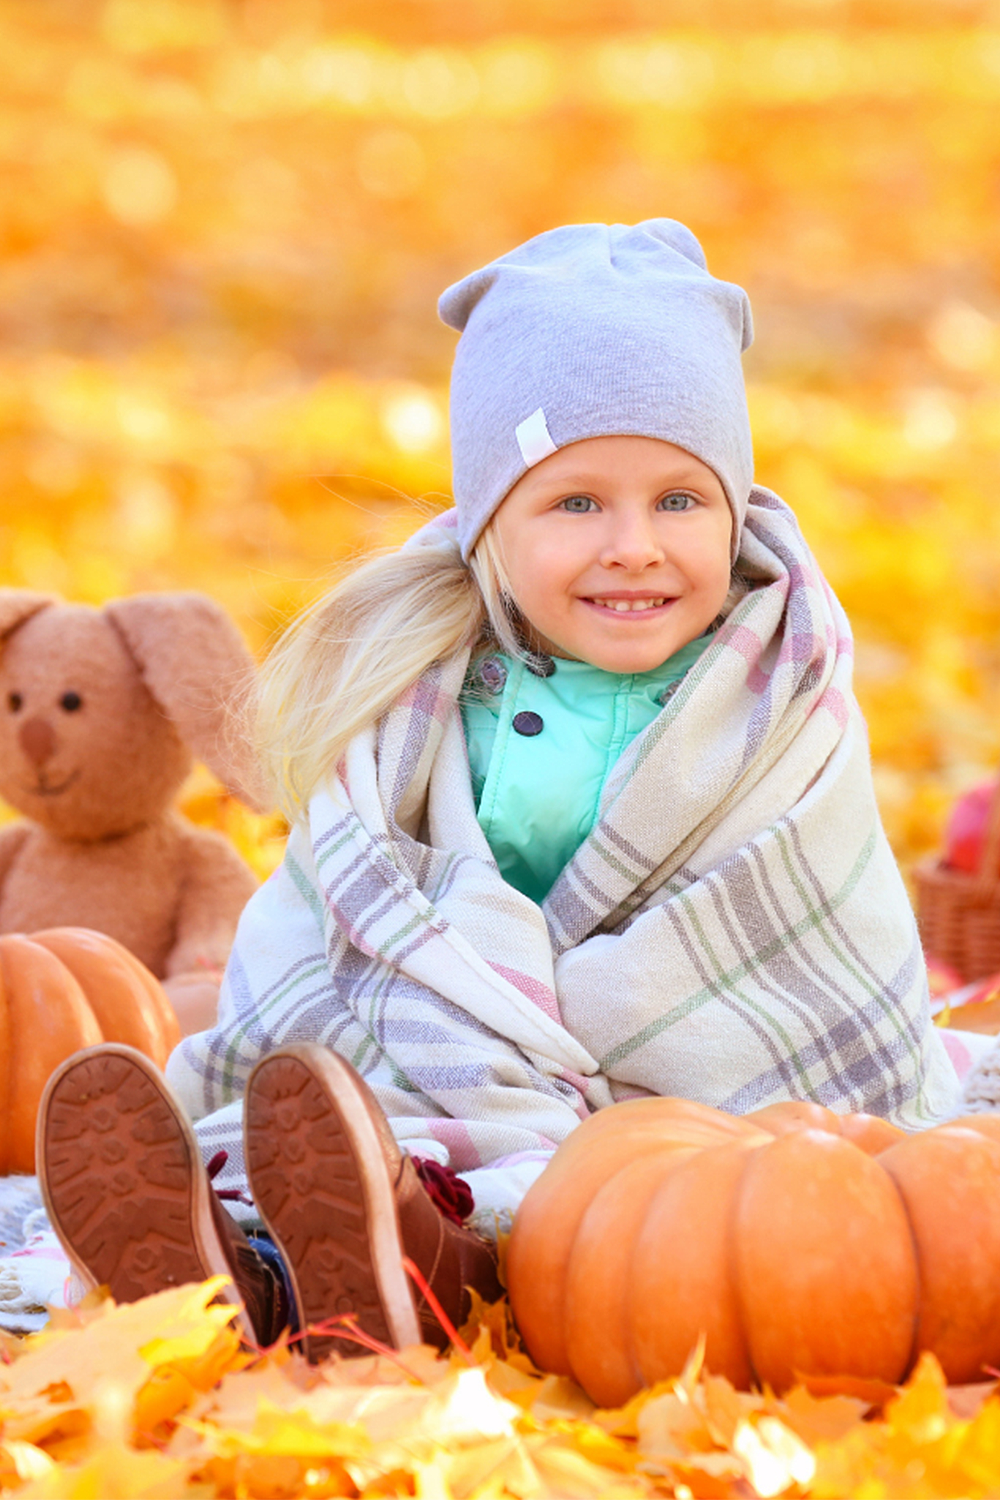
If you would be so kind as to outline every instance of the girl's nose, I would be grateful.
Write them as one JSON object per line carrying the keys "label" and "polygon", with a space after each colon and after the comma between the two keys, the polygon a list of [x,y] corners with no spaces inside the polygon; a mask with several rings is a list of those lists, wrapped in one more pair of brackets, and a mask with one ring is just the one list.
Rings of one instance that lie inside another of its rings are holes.
{"label": "girl's nose", "polygon": [[601,557],[604,566],[624,568],[630,572],[638,572],[650,566],[664,562],[665,554],[654,527],[646,516],[627,518],[616,518]]}
{"label": "girl's nose", "polygon": [[56,747],[56,738],[52,727],[46,720],[39,717],[31,717],[20,726],[18,737],[22,748],[29,760],[37,767],[41,767],[52,755]]}

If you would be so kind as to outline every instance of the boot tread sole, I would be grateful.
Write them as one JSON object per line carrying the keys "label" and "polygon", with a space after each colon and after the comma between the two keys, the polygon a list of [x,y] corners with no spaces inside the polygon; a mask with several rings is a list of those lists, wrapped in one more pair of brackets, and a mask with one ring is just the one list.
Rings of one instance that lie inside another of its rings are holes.
{"label": "boot tread sole", "polygon": [[[409,1282],[402,1265],[403,1250],[390,1168],[363,1081],[346,1062],[324,1049],[292,1046],[263,1058],[248,1083],[244,1120],[246,1161],[256,1207],[284,1256],[305,1328],[339,1314],[354,1314],[363,1333],[397,1349],[420,1342],[420,1328]],[[307,1356],[315,1362],[334,1352],[356,1356],[359,1346],[334,1335],[305,1334]]]}
{"label": "boot tread sole", "polygon": [[[75,1054],[58,1068],[48,1082],[39,1111],[37,1137],[40,1184],[49,1219],[79,1279],[88,1290],[105,1284],[117,1303],[132,1302],[170,1286],[200,1282],[212,1276],[233,1274],[213,1223],[208,1186],[194,1134],[163,1076],[143,1054],[127,1046],[107,1043]],[[222,1292],[224,1300],[239,1303],[239,1293],[231,1285]],[[249,1335],[249,1324],[241,1314],[241,1327]]]}

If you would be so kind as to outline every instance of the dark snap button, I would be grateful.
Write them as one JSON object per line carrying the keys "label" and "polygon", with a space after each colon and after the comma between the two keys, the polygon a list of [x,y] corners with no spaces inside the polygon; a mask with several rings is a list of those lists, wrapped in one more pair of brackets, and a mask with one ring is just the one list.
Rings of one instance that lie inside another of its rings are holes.
{"label": "dark snap button", "polygon": [[488,657],[482,662],[479,673],[480,680],[486,689],[493,694],[498,694],[502,692],[506,682],[507,672],[503,662],[495,657]]}
{"label": "dark snap button", "polygon": [[521,711],[515,715],[512,722],[514,730],[519,734],[528,737],[536,736],[544,729],[544,723],[542,717],[533,711]]}

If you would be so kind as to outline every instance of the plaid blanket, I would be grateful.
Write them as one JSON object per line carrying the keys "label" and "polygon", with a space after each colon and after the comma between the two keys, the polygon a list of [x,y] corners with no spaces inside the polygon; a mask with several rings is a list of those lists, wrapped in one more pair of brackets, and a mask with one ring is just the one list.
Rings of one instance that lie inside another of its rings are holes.
{"label": "plaid blanket", "polygon": [[785,1097],[815,1099],[840,1111],[869,1110],[910,1128],[926,1125],[956,1110],[958,1081],[930,1021],[926,975],[909,900],[878,819],[863,722],[852,693],[850,628],[783,502],[765,489],[754,490],[739,563],[753,584],[655,721],[622,755],[605,788],[596,825],[540,907],[502,881],[477,821],[457,700],[469,664],[465,655],[434,667],[350,751],[290,837],[285,862],[244,911],[225,979],[217,1027],[182,1042],[167,1070],[195,1119],[204,1150],[229,1149],[228,1185],[240,1185],[239,1098],[255,1059],[284,1042],[315,1039],[340,1051],[367,1077],[401,1142],[466,1174],[482,1210],[514,1206],[553,1149],[588,1112],[641,1092],[687,1096],[739,1113]]}

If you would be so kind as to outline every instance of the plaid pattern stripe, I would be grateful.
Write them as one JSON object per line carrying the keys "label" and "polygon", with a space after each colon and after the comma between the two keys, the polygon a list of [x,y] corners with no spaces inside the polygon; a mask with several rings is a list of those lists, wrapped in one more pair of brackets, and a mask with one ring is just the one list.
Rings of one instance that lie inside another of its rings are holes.
{"label": "plaid pattern stripe", "polygon": [[242,1090],[256,1058],[284,1042],[307,1039],[335,1047],[368,1078],[401,1141],[476,1180],[511,1163],[511,1202],[524,1190],[524,1161],[540,1163],[588,1112],[631,1094],[678,1094],[742,1113],[781,1098],[813,1099],[839,1110],[870,1110],[911,1128],[929,1124],[957,1108],[957,1079],[930,1021],[925,973],[910,904],[878,819],[863,723],[851,689],[851,631],[786,506],[761,488],[753,492],[740,562],[755,588],[736,608],[655,721],[621,758],[605,788],[597,824],[540,907],[503,882],[476,819],[457,700],[468,658],[437,665],[349,749],[344,773],[319,794],[290,838],[285,861],[243,912],[215,1029],[183,1041],[167,1068],[208,1145],[235,1143]]}

